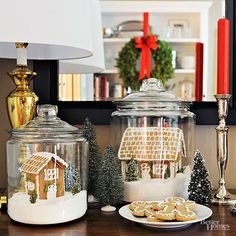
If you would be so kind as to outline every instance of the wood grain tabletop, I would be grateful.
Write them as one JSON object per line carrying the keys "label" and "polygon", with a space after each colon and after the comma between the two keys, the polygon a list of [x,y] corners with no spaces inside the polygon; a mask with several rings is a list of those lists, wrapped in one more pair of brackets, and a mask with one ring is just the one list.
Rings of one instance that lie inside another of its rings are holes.
{"label": "wood grain tabletop", "polygon": [[213,236],[223,235],[236,236],[236,216],[232,216],[228,206],[221,206],[211,205],[210,207],[213,211],[213,215],[204,224],[198,223],[192,225],[185,229],[171,230],[164,230],[147,228],[139,224],[127,220],[121,217],[118,212],[112,213],[102,213],[99,208],[90,207],[85,216],[78,220],[69,223],[47,226],[41,226],[25,225],[11,221],[6,213],[0,211],[0,236],[77,236],[143,236],[156,235],[160,236],[165,235],[176,235],[178,234],[182,236]]}

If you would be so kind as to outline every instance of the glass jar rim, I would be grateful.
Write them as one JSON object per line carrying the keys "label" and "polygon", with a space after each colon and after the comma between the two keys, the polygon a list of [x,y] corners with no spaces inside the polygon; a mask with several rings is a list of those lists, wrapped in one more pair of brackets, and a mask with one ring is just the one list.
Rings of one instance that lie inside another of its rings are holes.
{"label": "glass jar rim", "polygon": [[48,135],[64,134],[71,135],[80,134],[80,132],[78,128],[71,125],[57,117],[57,113],[58,111],[57,106],[48,104],[43,104],[45,105],[39,105],[37,108],[37,112],[38,116],[32,120],[20,127],[16,129],[11,129],[7,131],[14,136],[20,136],[29,134],[30,135],[44,134],[50,136]]}
{"label": "glass jar rim", "polygon": [[179,110],[189,109],[189,108],[192,103],[192,101],[186,100],[180,99],[182,98],[177,97],[173,94],[167,92],[164,87],[161,80],[154,78],[150,78],[144,80],[140,89],[141,90],[137,92],[133,92],[122,99],[115,100],[114,103],[116,106],[118,110],[125,109],[149,109],[147,108],[156,109],[164,109],[162,110],[168,109],[166,110],[173,109],[181,109]]}

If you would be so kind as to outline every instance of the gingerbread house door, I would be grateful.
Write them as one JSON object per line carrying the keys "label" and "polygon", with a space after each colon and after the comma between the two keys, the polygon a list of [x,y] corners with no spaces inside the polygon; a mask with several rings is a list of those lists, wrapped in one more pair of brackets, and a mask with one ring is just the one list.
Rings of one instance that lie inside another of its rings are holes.
{"label": "gingerbread house door", "polygon": [[57,190],[57,185],[56,184],[52,184],[48,186],[47,194],[47,198],[48,200],[52,200],[56,198]]}
{"label": "gingerbread house door", "polygon": [[170,178],[174,178],[176,174],[176,169],[175,162],[170,162]]}
{"label": "gingerbread house door", "polygon": [[146,180],[144,179],[150,179],[151,178],[150,173],[151,168],[150,167],[148,163],[142,163],[140,167],[141,167],[141,168],[142,179]]}

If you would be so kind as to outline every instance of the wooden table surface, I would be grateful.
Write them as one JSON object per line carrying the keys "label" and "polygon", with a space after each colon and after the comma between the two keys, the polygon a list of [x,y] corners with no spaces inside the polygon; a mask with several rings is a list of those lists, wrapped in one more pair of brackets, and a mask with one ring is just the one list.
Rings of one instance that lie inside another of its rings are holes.
{"label": "wooden table surface", "polygon": [[187,228],[180,230],[163,230],[147,228],[135,223],[122,218],[117,212],[113,213],[102,213],[100,209],[90,208],[82,219],[67,223],[58,225],[44,226],[35,226],[16,223],[11,221],[6,213],[0,212],[0,236],[42,236],[103,236],[143,236],[156,235],[160,236],[165,235],[176,235],[177,233],[183,236],[192,236],[196,235],[201,236],[206,236],[229,235],[236,236],[236,216],[232,216],[229,211],[229,207],[225,206],[217,206],[213,205],[209,207],[214,211],[212,217],[208,219],[208,223],[211,223],[211,226],[207,227],[207,225],[196,223]]}

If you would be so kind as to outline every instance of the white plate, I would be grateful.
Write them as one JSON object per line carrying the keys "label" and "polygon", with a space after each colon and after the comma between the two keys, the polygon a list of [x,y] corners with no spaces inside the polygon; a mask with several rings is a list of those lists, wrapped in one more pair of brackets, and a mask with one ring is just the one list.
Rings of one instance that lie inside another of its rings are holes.
{"label": "white plate", "polygon": [[129,208],[129,204],[120,208],[119,213],[121,216],[131,221],[139,223],[149,227],[160,228],[169,229],[174,228],[178,228],[185,227],[189,226],[194,223],[200,222],[208,218],[212,215],[212,210],[209,208],[203,205],[197,204],[197,208],[196,213],[198,217],[197,219],[183,222],[148,222],[146,218],[143,217],[143,218],[136,217],[132,215],[132,211]]}

